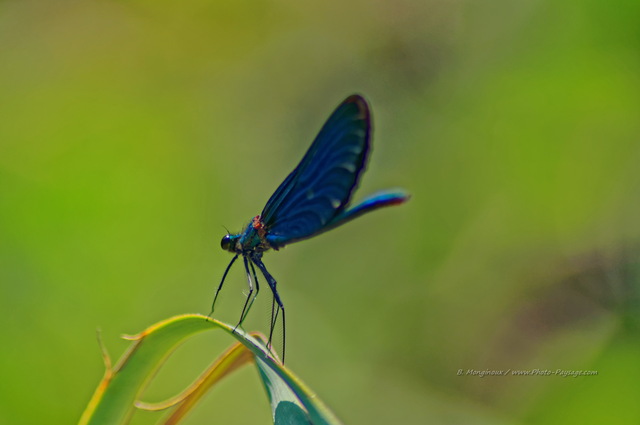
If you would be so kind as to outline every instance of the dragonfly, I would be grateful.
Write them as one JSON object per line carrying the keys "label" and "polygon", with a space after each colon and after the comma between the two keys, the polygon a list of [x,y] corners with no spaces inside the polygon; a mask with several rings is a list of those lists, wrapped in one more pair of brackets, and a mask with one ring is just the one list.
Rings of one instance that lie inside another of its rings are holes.
{"label": "dragonfly", "polygon": [[307,239],[335,228],[366,213],[384,207],[402,204],[410,198],[406,191],[399,189],[376,192],[350,208],[351,197],[365,168],[370,151],[372,130],[370,109],[365,99],[357,94],[346,98],[332,113],[299,163],[280,185],[267,202],[261,213],[251,219],[242,232],[235,234],[228,233],[221,239],[221,248],[234,254],[223,275],[213,300],[210,317],[214,310],[216,301],[231,268],[238,258],[242,257],[248,285],[248,291],[237,327],[242,325],[259,292],[259,283],[256,268],[260,271],[272,291],[271,321],[267,346],[270,350],[272,337],[280,311],[282,318],[282,361],[284,362],[286,334],[285,308],[277,289],[277,282],[264,265],[262,258],[264,253],[272,249],[276,251],[289,244]]}

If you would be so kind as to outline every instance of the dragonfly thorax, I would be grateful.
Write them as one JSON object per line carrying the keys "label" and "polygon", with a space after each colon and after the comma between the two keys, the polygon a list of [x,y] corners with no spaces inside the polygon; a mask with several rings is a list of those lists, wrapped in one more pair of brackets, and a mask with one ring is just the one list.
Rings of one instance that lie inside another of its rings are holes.
{"label": "dragonfly thorax", "polygon": [[229,234],[225,235],[221,241],[221,248],[230,252],[245,255],[254,252],[263,252],[272,248],[266,238],[267,233],[265,227],[260,218],[260,216],[255,216],[242,233],[233,235]]}

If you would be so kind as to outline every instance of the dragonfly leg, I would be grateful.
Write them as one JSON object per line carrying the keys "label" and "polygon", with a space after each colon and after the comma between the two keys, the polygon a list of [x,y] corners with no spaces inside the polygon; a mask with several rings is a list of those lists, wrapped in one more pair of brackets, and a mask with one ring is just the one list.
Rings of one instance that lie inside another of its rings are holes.
{"label": "dragonfly leg", "polygon": [[[258,294],[259,290],[259,285],[256,273],[253,264],[248,261],[247,257],[243,257],[244,263],[249,289],[241,314],[238,324],[234,328],[234,332],[237,327],[241,325],[245,319]],[[255,294],[252,296],[254,289],[252,282],[252,278],[249,266],[250,266],[253,273],[253,278],[255,281]]]}
{"label": "dragonfly leg", "polygon": [[250,309],[258,295],[260,288],[257,275],[255,269],[253,262],[249,262],[250,267],[253,275],[256,289],[255,288],[255,293],[249,306],[249,310]]}
{"label": "dragonfly leg", "polygon": [[216,301],[219,294],[222,288],[227,275],[231,267],[234,263],[238,257],[238,254],[236,254],[231,261],[227,267],[224,273],[221,281],[216,291],[213,302],[212,303],[211,310],[208,316],[210,317],[213,314]]}
{"label": "dragonfly leg", "polygon": [[271,343],[274,329],[276,324],[277,317],[279,312],[282,311],[282,328],[283,332],[282,336],[283,340],[282,347],[282,360],[284,364],[285,352],[286,332],[285,309],[276,288],[277,282],[267,270],[261,260],[260,256],[256,255],[251,257],[252,262],[258,267],[264,276],[272,291],[274,300],[277,305],[275,309],[275,315],[272,303],[272,318],[267,346],[271,348]]}
{"label": "dragonfly leg", "polygon": [[271,316],[270,320],[270,324],[269,343],[271,340],[272,332],[275,326],[279,309],[279,306],[276,306],[275,297],[272,296]]}

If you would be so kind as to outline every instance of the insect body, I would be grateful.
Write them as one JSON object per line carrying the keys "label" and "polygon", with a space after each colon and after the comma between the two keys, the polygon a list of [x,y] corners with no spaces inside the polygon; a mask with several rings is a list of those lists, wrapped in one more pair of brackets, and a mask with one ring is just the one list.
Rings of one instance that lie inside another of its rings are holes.
{"label": "insect body", "polygon": [[249,287],[249,291],[237,326],[241,325],[259,291],[259,285],[255,266],[262,273],[273,293],[272,311],[269,338],[270,344],[278,313],[282,311],[283,335],[283,361],[285,340],[285,309],[276,288],[277,282],[267,270],[262,261],[263,253],[270,249],[278,250],[288,244],[309,238],[339,226],[365,213],[379,208],[403,203],[410,198],[404,190],[384,191],[373,194],[356,206],[348,208],[352,194],[365,167],[370,148],[371,128],[370,110],[364,98],[358,95],[352,95],[342,102],[329,118],[299,164],[286,178],[267,202],[261,214],[253,218],[242,233],[225,235],[221,242],[222,248],[235,254],[225,271],[214,298],[211,312],[231,266],[242,255]]}

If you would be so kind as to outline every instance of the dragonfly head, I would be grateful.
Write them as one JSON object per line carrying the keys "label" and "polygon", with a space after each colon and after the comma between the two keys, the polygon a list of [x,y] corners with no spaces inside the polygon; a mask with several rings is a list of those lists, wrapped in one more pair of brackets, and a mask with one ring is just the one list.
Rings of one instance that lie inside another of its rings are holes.
{"label": "dragonfly head", "polygon": [[222,249],[226,250],[233,253],[237,252],[237,243],[239,240],[241,235],[234,235],[228,234],[223,237],[221,241],[221,245]]}

